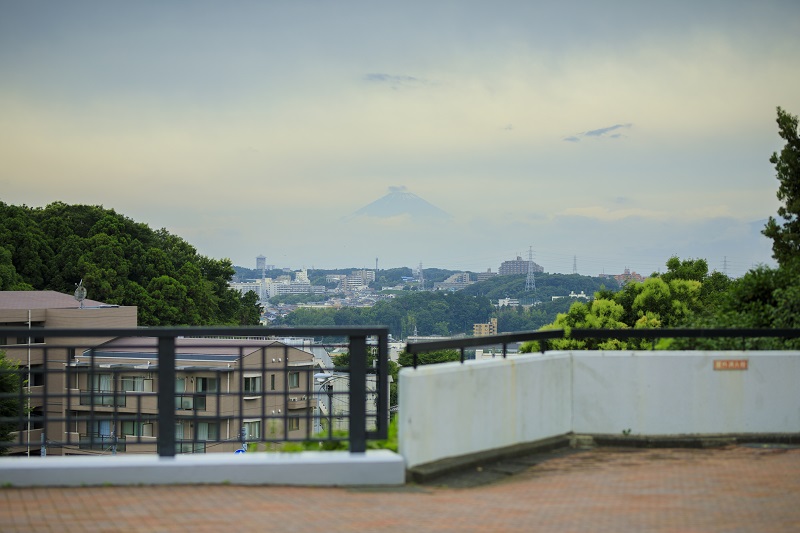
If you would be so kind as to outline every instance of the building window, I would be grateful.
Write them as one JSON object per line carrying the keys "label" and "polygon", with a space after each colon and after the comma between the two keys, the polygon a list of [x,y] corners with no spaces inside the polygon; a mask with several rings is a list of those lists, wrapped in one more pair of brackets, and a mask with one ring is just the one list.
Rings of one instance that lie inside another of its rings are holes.
{"label": "building window", "polygon": [[300,381],[300,373],[298,372],[289,372],[288,377],[289,384],[289,388],[297,388],[301,385],[299,385]]}
{"label": "building window", "polygon": [[213,378],[205,377],[198,377],[196,380],[196,392],[218,392],[218,378],[214,377]]}
{"label": "building window", "polygon": [[121,421],[121,426],[122,434],[128,436],[134,436],[138,437],[143,436],[152,436],[152,422]]}
{"label": "building window", "polygon": [[95,374],[93,377],[93,390],[103,392],[113,392],[113,383],[111,374]]}
{"label": "building window", "polygon": [[144,376],[123,376],[121,379],[122,391],[138,392],[145,392],[145,380]]}
{"label": "building window", "polygon": [[250,377],[244,377],[244,386],[243,388],[244,392],[261,392],[262,389],[261,384],[261,376],[252,376]]}
{"label": "building window", "polygon": [[275,390],[276,378],[275,374],[271,374],[270,377],[270,390],[274,391]]}
{"label": "building window", "polygon": [[219,423],[213,422],[198,422],[197,427],[197,440],[204,441],[214,441],[219,440]]}
{"label": "building window", "polygon": [[260,420],[256,420],[254,421],[244,421],[244,426],[247,440],[256,440],[260,439]]}
{"label": "building window", "polygon": [[294,417],[289,417],[288,422],[288,429],[289,431],[298,430],[300,429],[300,417],[292,416]]}

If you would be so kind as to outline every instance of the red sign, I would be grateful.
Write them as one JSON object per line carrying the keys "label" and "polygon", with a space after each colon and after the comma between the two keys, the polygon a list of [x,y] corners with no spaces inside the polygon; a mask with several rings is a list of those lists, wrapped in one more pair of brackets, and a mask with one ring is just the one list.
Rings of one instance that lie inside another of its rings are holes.
{"label": "red sign", "polygon": [[714,370],[748,370],[748,360],[714,360],[714,364],[713,366]]}

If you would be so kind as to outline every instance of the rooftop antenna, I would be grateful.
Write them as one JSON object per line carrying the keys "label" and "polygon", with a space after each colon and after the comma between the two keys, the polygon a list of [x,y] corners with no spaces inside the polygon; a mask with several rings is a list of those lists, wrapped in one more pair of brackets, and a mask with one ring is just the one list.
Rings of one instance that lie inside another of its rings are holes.
{"label": "rooftop antenna", "polygon": [[74,298],[79,302],[81,310],[83,307],[83,302],[86,297],[87,293],[86,288],[82,284],[82,279],[81,279],[74,294]]}

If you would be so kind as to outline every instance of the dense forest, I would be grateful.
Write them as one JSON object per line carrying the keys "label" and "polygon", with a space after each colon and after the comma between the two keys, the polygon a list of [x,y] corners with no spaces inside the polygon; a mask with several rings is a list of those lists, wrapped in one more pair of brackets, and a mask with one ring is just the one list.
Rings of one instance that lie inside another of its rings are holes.
{"label": "dense forest", "polygon": [[492,300],[509,297],[518,299],[523,302],[531,302],[535,301],[546,302],[551,300],[553,296],[565,296],[572,292],[578,293],[583,292],[590,297],[599,290],[619,290],[619,285],[614,278],[598,277],[592,277],[575,274],[561,274],[535,273],[536,290],[526,290],[526,274],[516,275],[496,276],[468,287],[464,290],[465,294],[486,296]]}
{"label": "dense forest", "polygon": [[386,325],[393,336],[402,338],[415,333],[422,335],[454,335],[471,332],[474,323],[487,322],[494,309],[487,297],[472,297],[459,292],[438,292],[412,291],[407,294],[390,300],[379,301],[371,308],[354,307],[338,309],[299,308],[278,323],[293,326],[365,325]]}
{"label": "dense forest", "polygon": [[0,202],[0,290],[51,290],[71,294],[82,279],[90,299],[112,304],[138,306],[138,323],[144,326],[169,325],[213,325],[258,324],[261,312],[253,295],[241,296],[226,285],[234,273],[230,260],[211,259],[201,255],[187,242],[163,229],[154,230],[101,206],[69,205],[58,202],[43,208],[10,205]]}

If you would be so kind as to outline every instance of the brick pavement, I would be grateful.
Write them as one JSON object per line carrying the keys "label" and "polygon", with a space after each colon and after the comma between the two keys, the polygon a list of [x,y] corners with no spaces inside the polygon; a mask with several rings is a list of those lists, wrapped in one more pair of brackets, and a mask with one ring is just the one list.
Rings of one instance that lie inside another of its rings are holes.
{"label": "brick pavement", "polygon": [[400,488],[329,488],[214,486],[187,486],[0,489],[0,531],[6,532],[229,531],[240,533],[254,531],[336,532],[343,531],[495,531],[698,532],[721,531],[800,532],[800,449],[733,446],[719,449],[618,449],[600,448],[554,458],[494,483],[470,488],[408,485]]}

